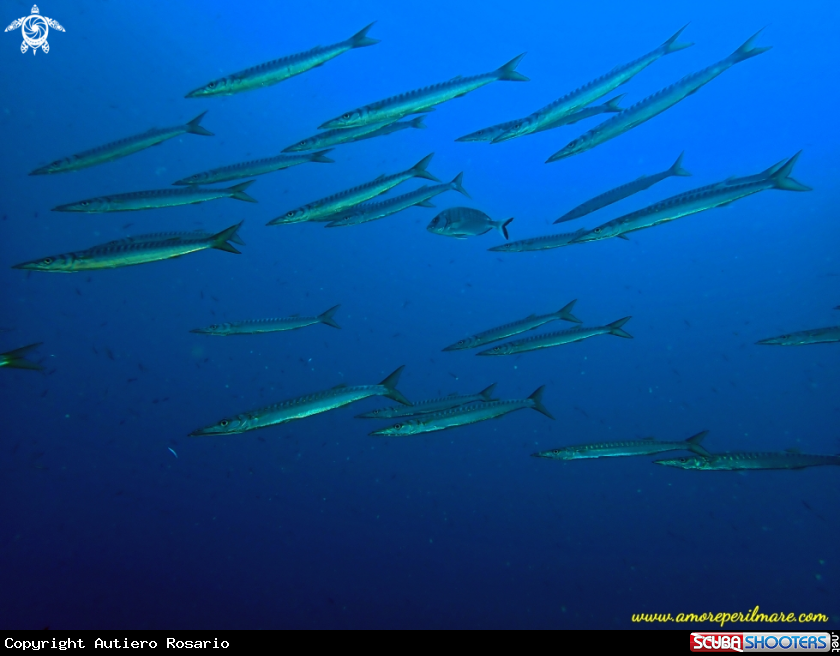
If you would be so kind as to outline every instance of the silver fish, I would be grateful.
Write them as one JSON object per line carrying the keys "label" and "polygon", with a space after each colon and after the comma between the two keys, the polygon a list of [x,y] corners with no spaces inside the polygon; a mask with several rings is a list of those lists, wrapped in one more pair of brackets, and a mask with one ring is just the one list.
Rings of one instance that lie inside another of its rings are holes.
{"label": "silver fish", "polygon": [[175,258],[191,253],[209,249],[217,249],[237,254],[241,253],[228,243],[236,238],[236,232],[242,226],[241,222],[209,237],[202,234],[191,238],[186,235],[171,239],[144,241],[119,240],[96,246],[86,250],[51,256],[19,264],[11,268],[65,273],[122,267]]}
{"label": "silver fish", "polygon": [[255,180],[251,180],[228,188],[205,188],[193,186],[176,189],[166,189],[134,192],[98,197],[54,207],[52,211],[68,212],[97,213],[145,210],[199,203],[222,198],[228,198],[257,203],[255,199],[244,192]]}
{"label": "silver fish", "polygon": [[824,343],[833,343],[840,342],[840,326],[829,327],[800,331],[758,341],[756,344],[763,345],[796,346]]}
{"label": "silver fish", "polygon": [[211,184],[260,175],[310,162],[327,163],[333,163],[335,161],[325,156],[332,150],[328,149],[317,152],[295,155],[282,155],[225,166],[189,176],[173,183],[173,185],[190,185]]}
{"label": "silver fish", "polygon": [[293,152],[309,150],[359,141],[386,135],[409,128],[420,129],[426,128],[423,122],[425,116],[420,116],[408,121],[393,122],[386,124],[370,124],[353,128],[328,130],[300,141],[295,144],[284,149],[283,152]]}
{"label": "silver fish", "polygon": [[29,361],[25,357],[28,353],[43,344],[39,342],[12,350],[4,353],[0,353],[0,368],[6,367],[11,368],[33,370],[41,370],[44,368],[39,364]]}
{"label": "silver fish", "polygon": [[771,48],[753,48],[753,42],[758,37],[759,31],[728,57],[698,72],[686,76],[675,83],[642,100],[598,125],[551,156],[545,163],[553,162],[583,152],[622,134],[665,111],[696,91],[719,75],[738,63],[767,51]]}
{"label": "silver fish", "polygon": [[186,124],[167,128],[153,128],[141,134],[119,140],[57,160],[51,163],[33,170],[29,175],[38,175],[59,173],[78,170],[115,160],[159,144],[167,140],[186,133],[208,136],[214,135],[198,124],[207,112],[204,112]]}
{"label": "silver fish", "polygon": [[189,98],[222,95],[230,95],[275,84],[316,67],[352,49],[374,45],[380,41],[365,36],[374,24],[373,22],[347,40],[325,47],[318,46],[310,50],[270,61],[215,80],[188,93],[185,97]]}
{"label": "silver fish", "polygon": [[609,93],[619,86],[630,81],[637,74],[662,57],[677,51],[690,47],[693,43],[676,43],[685,26],[654,50],[631,62],[616,67],[607,73],[544,107],[521,120],[507,131],[492,141],[496,143],[529,134],[538,131],[540,127],[552,124],[561,118],[591,103]]}
{"label": "silver fish", "polygon": [[840,465],[840,455],[819,455],[803,454],[793,450],[782,452],[747,452],[720,454],[711,454],[705,457],[694,456],[653,461],[657,464],[689,470],[719,471],[790,469],[802,469],[807,467],[831,465]]}
{"label": "silver fish", "polygon": [[789,176],[801,152],[801,151],[781,165],[777,165],[760,174],[738,178],[730,178],[725,181],[685,192],[656,203],[598,226],[575,238],[572,243],[578,243],[601,240],[624,235],[628,233],[652,227],[703,211],[726,205],[740,199],[765,190],[774,189],[793,191],[810,191],[811,189]]}
{"label": "silver fish", "polygon": [[523,319],[490,329],[462,339],[442,349],[444,351],[451,351],[475,348],[496,341],[532,330],[556,320],[562,320],[575,323],[583,323],[571,313],[578,299],[575,299],[556,312],[543,315],[532,314]]}
{"label": "silver fish", "polygon": [[506,241],[509,237],[507,226],[515,219],[511,218],[503,221],[495,221],[481,211],[465,207],[454,207],[445,210],[432,219],[427,227],[428,231],[438,235],[464,239],[470,236],[477,236],[482,235],[495,228],[503,235]]}
{"label": "silver fish", "polygon": [[[558,119],[551,124],[538,128],[535,132],[539,132],[576,123],[587,118],[604,113],[617,113],[624,110],[617,104],[627,94],[621,94],[600,105],[582,108]],[[486,128],[477,131],[456,139],[457,142],[492,142],[495,138],[508,131],[524,119],[516,119]]]}
{"label": "silver fish", "polygon": [[349,128],[374,123],[390,122],[411,114],[431,111],[436,105],[461,96],[496,81],[528,81],[529,79],[514,70],[526,53],[523,53],[496,70],[486,73],[468,77],[457,76],[448,81],[390,97],[345,113],[322,124],[318,129]]}
{"label": "silver fish", "polygon": [[639,440],[585,444],[562,447],[552,450],[533,453],[533,457],[561,460],[572,460],[608,457],[635,456],[647,456],[675,450],[688,450],[702,456],[712,455],[699,444],[709,431],[704,431],[683,441],[670,442],[664,441],[658,441],[653,437],[649,437]]}
{"label": "silver fish", "polygon": [[443,397],[417,402],[410,406],[395,406],[377,409],[369,412],[356,415],[356,418],[397,418],[427,414],[444,410],[471,403],[489,402],[496,401],[491,397],[496,384],[494,383],[477,394],[461,395],[454,393]]}
{"label": "silver fish", "polygon": [[339,385],[327,390],[295,398],[248,412],[225,418],[213,424],[193,431],[190,435],[196,436],[237,434],[252,430],[280,424],[326,412],[372,396],[384,396],[406,405],[412,405],[395,387],[405,366],[401,366],[377,385],[367,385],[353,386]]}
{"label": "silver fish", "polygon": [[611,335],[632,339],[633,337],[622,329],[623,325],[627,323],[632,317],[626,317],[604,326],[592,327],[578,327],[562,331],[542,334],[505,343],[478,353],[479,356],[500,356],[517,354],[571,343],[601,335]]}
{"label": "silver fish", "polygon": [[372,181],[313,202],[302,206],[272,220],[266,225],[276,225],[321,220],[332,221],[333,215],[377,196],[414,177],[422,178],[440,182],[436,177],[426,170],[434,154],[434,152],[424,158],[410,169],[388,176],[382,175]]}
{"label": "silver fish", "polygon": [[462,185],[463,172],[461,172],[449,183],[431,186],[424,186],[406,194],[376,203],[366,203],[355,206],[346,211],[331,216],[332,221],[324,226],[328,228],[356,225],[380,219],[391,215],[413,206],[426,207],[435,207],[429,200],[434,197],[449,190],[454,190],[466,196],[470,197]]}
{"label": "silver fish", "polygon": [[579,205],[553,222],[556,224],[576,219],[647,189],[666,178],[674,176],[692,176],[689,172],[682,167],[683,152],[669,169],[652,175],[643,175],[632,181],[603,193]]}
{"label": "silver fish", "polygon": [[588,231],[583,228],[571,233],[554,234],[542,236],[506,243],[489,248],[488,251],[511,252],[524,252],[546,250],[562,247],[574,242],[575,239]]}
{"label": "silver fish", "polygon": [[214,335],[218,336],[247,335],[294,330],[321,323],[336,328],[342,328],[335,321],[333,317],[340,305],[336,305],[318,316],[308,317],[302,317],[298,315],[282,318],[237,321],[211,325],[207,327],[192,329],[191,333]]}
{"label": "silver fish", "polygon": [[390,427],[371,432],[370,436],[408,436],[454,428],[496,418],[521,409],[533,409],[554,420],[554,418],[541,402],[545,386],[542,386],[526,399],[502,400],[487,402],[472,403],[407,419]]}

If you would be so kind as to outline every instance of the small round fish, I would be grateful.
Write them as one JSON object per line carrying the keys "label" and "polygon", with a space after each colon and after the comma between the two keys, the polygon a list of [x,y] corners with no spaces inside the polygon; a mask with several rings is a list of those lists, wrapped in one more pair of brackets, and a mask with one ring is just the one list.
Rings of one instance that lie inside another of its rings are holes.
{"label": "small round fish", "polygon": [[479,236],[495,228],[501,232],[505,239],[509,239],[507,227],[513,220],[513,218],[502,221],[495,221],[481,211],[465,207],[453,207],[445,210],[436,216],[427,226],[427,230],[435,234],[462,239],[472,236]]}

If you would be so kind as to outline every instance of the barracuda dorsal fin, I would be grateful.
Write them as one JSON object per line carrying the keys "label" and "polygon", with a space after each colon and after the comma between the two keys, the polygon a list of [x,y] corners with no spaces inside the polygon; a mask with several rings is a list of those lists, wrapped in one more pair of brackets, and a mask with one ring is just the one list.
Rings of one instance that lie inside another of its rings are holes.
{"label": "barracuda dorsal fin", "polygon": [[348,384],[344,383],[340,383],[332,387],[331,389],[337,389],[346,388]]}

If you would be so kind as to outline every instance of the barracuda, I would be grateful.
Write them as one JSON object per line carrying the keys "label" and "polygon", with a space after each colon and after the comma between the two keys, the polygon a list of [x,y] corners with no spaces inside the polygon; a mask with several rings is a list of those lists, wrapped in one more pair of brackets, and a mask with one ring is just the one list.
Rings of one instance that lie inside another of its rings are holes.
{"label": "barracuda", "polygon": [[[617,104],[627,94],[622,94],[600,105],[589,107],[585,107],[565,116],[550,124],[538,128],[535,132],[539,132],[576,123],[587,118],[604,113],[617,113],[624,110]],[[482,129],[454,140],[460,142],[491,142],[500,135],[506,132],[524,119],[516,119]]]}
{"label": "barracuda", "polygon": [[169,139],[188,133],[206,136],[215,136],[198,124],[207,112],[204,112],[186,124],[167,128],[153,128],[141,134],[113,142],[57,160],[45,166],[33,170],[29,175],[36,175],[53,174],[74,171],[101,164],[121,158],[159,144]]}
{"label": "barracuda", "polygon": [[458,395],[454,393],[444,397],[417,402],[410,406],[398,406],[382,408],[356,415],[356,418],[395,418],[422,415],[445,410],[471,403],[496,401],[492,396],[496,383],[494,383],[477,394],[465,395]]}
{"label": "barracuda", "polygon": [[840,326],[830,327],[800,331],[758,341],[756,344],[761,345],[798,346],[813,344],[840,342]]}
{"label": "barracuda", "polygon": [[204,328],[191,329],[191,333],[205,334],[219,336],[246,335],[295,330],[317,324],[324,324],[336,328],[342,328],[334,321],[333,317],[340,305],[336,305],[318,316],[306,317],[295,315],[289,317],[253,320],[247,320],[214,324]]}
{"label": "barracuda", "polygon": [[771,47],[753,48],[753,43],[761,31],[759,31],[728,57],[698,72],[686,76],[675,83],[642,100],[607,120],[573,141],[549,158],[546,163],[553,162],[583,152],[622,134],[665,111],[683,99],[692,94],[737,63],[766,52]]}
{"label": "barracuda", "polygon": [[576,238],[586,233],[586,229],[581,229],[571,233],[554,234],[536,237],[512,242],[489,248],[488,251],[507,252],[522,252],[546,250],[553,249],[569,245]]}
{"label": "barracuda", "polygon": [[175,238],[157,239],[150,241],[137,241],[119,240],[96,246],[86,250],[51,256],[16,265],[11,268],[63,273],[71,273],[83,271],[124,267],[175,258],[191,253],[209,249],[217,249],[237,254],[241,253],[228,243],[236,238],[236,234],[242,223],[240,223],[209,237],[202,235],[191,237],[187,234]]}
{"label": "barracuda", "polygon": [[484,331],[462,339],[444,348],[443,351],[451,351],[475,348],[496,341],[534,329],[553,321],[560,320],[577,323],[583,323],[572,314],[572,310],[578,299],[574,299],[557,312],[544,315],[530,315],[526,318]]}
{"label": "barracuda", "polygon": [[758,452],[750,453],[746,452],[723,454],[711,454],[705,457],[687,457],[672,459],[656,460],[655,464],[690,470],[719,471],[760,470],[783,469],[800,469],[817,466],[840,465],[840,455],[815,455],[798,453],[794,450],[782,452]]}
{"label": "barracuda", "polygon": [[277,225],[319,220],[332,221],[333,215],[386,192],[392,188],[414,177],[422,178],[440,182],[440,180],[426,170],[435,153],[432,153],[424,158],[413,167],[404,171],[387,176],[382,175],[370,182],[332,195],[300,207],[270,221],[267,225]]}
{"label": "barracuda", "polygon": [[425,117],[421,116],[408,121],[395,122],[388,124],[372,124],[353,128],[329,130],[310,137],[284,149],[283,152],[294,152],[310,150],[359,141],[386,135],[406,129],[427,129],[423,122]]}
{"label": "barracuda", "polygon": [[375,23],[372,23],[349,39],[326,47],[317,46],[310,50],[270,61],[215,80],[188,93],[185,97],[190,98],[221,95],[230,95],[275,84],[324,64],[330,60],[352,49],[369,46],[379,43],[378,40],[367,37],[367,33]]}
{"label": "barracuda", "polygon": [[[109,246],[119,244],[123,244],[147,242],[162,242],[174,240],[181,240],[210,239],[214,237],[213,233],[198,229],[191,232],[165,232],[151,233],[125,237],[102,244],[101,246]],[[241,245],[245,245],[245,243],[238,234],[234,234],[227,240],[233,243]]]}
{"label": "barracuda", "polygon": [[347,112],[322,124],[318,129],[348,128],[375,123],[390,122],[411,114],[431,111],[436,105],[461,96],[496,81],[530,81],[527,77],[514,70],[526,53],[523,53],[496,70],[488,73],[467,77],[457,76],[451,80],[394,96]]}
{"label": "barracuda", "polygon": [[204,188],[192,186],[178,189],[166,189],[134,192],[97,197],[55,207],[52,211],[88,213],[99,213],[146,210],[180,206],[227,198],[256,203],[255,199],[244,192],[255,181],[251,180],[228,188]]}
{"label": "barracuda", "polygon": [[11,351],[0,354],[0,368],[9,368],[33,370],[41,370],[44,368],[41,365],[30,361],[24,357],[32,351],[43,344],[39,342],[15,349]]}
{"label": "barracuda", "polygon": [[372,396],[385,396],[405,405],[412,405],[395,387],[405,366],[401,366],[377,385],[346,386],[340,385],[330,389],[299,397],[220,420],[214,424],[193,431],[190,435],[195,436],[236,434],[308,417],[335,409]]}
{"label": "barracuda", "polygon": [[512,355],[571,343],[601,335],[612,335],[632,339],[633,337],[621,328],[633,317],[626,317],[604,326],[594,327],[580,327],[535,336],[505,343],[476,354],[480,356],[499,356]]}
{"label": "barracuda", "polygon": [[372,432],[370,436],[407,436],[455,428],[497,418],[515,411],[528,408],[533,409],[552,419],[555,419],[542,404],[542,396],[546,386],[542,386],[526,399],[492,401],[468,404],[408,419],[393,426]]}
{"label": "barracuda", "polygon": [[709,185],[674,196],[637,211],[615,219],[593,229],[574,239],[573,243],[587,242],[617,237],[632,232],[652,227],[703,211],[726,205],[753,194],[770,189],[777,189],[791,191],[808,191],[812,189],[789,177],[801,151],[781,165],[775,165],[761,174],[739,178],[732,178],[713,185]]}
{"label": "barracuda", "polygon": [[628,82],[636,75],[659,59],[674,52],[690,47],[694,43],[677,43],[676,41],[687,25],[676,33],[659,47],[631,62],[617,66],[607,73],[584,85],[517,122],[505,132],[494,139],[494,144],[538,131],[541,127],[550,125],[558,120],[608,94],[619,86]]}
{"label": "barracuda", "polygon": [[573,220],[581,217],[647,189],[668,177],[677,176],[692,176],[689,172],[682,167],[683,152],[669,169],[652,175],[644,175],[630,182],[603,193],[579,205],[553,222],[556,224]]}
{"label": "barracuda", "polygon": [[704,431],[683,441],[669,442],[656,440],[652,437],[636,440],[576,445],[563,447],[556,449],[534,453],[532,457],[561,460],[569,460],[588,459],[606,457],[643,456],[654,455],[665,452],[677,450],[689,450],[701,456],[711,456],[700,444],[709,431]]}
{"label": "barracuda", "polygon": [[187,177],[172,183],[174,185],[190,185],[211,184],[260,175],[310,162],[325,163],[333,163],[335,161],[325,156],[332,150],[327,149],[318,152],[295,155],[283,155],[240,163],[217,168]]}
{"label": "barracuda", "polygon": [[462,185],[463,172],[461,172],[449,183],[431,186],[425,186],[401,196],[377,203],[367,203],[355,206],[346,212],[333,215],[332,220],[325,227],[330,228],[356,225],[384,218],[413,206],[426,207],[435,207],[429,200],[434,197],[449,190],[455,190],[469,198],[469,195]]}

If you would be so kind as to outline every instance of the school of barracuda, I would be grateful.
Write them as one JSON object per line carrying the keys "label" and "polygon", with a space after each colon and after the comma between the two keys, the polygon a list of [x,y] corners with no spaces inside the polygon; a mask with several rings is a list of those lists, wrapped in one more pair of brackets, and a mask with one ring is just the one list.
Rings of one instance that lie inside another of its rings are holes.
{"label": "school of barracuda", "polygon": [[[428,129],[423,118],[437,106],[498,81],[528,82],[529,78],[517,71],[524,52],[497,69],[401,93],[348,111],[319,125],[319,132],[266,158],[221,166],[174,181],[171,188],[110,194],[59,205],[54,211],[91,213],[151,210],[222,199],[258,202],[245,191],[255,182],[251,179],[228,187],[202,186],[250,178],[306,163],[335,163],[333,147],[413,129]],[[621,107],[625,94],[601,100],[661,58],[694,45],[678,40],[685,26],[658,47],[569,92],[527,116],[470,132],[456,141],[495,144],[560,128],[603,114],[609,117],[549,157],[547,163],[581,154],[657,116],[741,62],[771,50],[755,46],[759,31],[725,58],[629,106]],[[398,368],[378,384],[339,385],[220,419],[190,433],[196,437],[238,434],[320,414],[372,396],[384,396],[400,404],[356,415],[358,419],[401,419],[397,424],[370,432],[372,436],[408,437],[496,419],[520,409],[533,409],[554,420],[542,401],[545,385],[525,399],[494,399],[495,382],[478,393],[450,395],[411,403],[396,387],[404,367]],[[475,208],[454,206],[431,219],[426,229],[433,234],[463,239],[497,231],[506,241],[488,250],[511,253],[548,250],[626,235],[728,204],[766,190],[811,191],[809,187],[790,177],[801,151],[752,176],[737,177],[685,191],[596,226],[509,241],[510,218],[494,218]],[[268,226],[317,221],[328,227],[349,227],[388,217],[411,207],[434,207],[430,199],[451,190],[471,199],[463,185],[464,171],[445,184],[429,171],[433,152],[410,167],[326,196],[278,215]],[[654,455],[670,451],[689,451],[693,455],[654,461],[663,466],[706,471],[732,471],[748,469],[791,469],[840,464],[839,455],[808,455],[797,451],[744,453],[710,452],[701,444],[707,430],[685,440],[661,441],[654,438],[564,446],[532,454],[542,459],[565,460]],[[241,223],[213,232],[200,231],[141,234],[13,265],[14,269],[67,273],[145,264],[214,249],[239,254]],[[474,349],[495,343],[476,355],[503,356],[551,348],[606,334],[633,339],[623,328],[632,316],[601,325],[586,326],[572,312],[576,299],[555,312],[519,318],[499,316],[510,322],[460,338],[442,350],[449,352]],[[273,85],[306,72],[352,50],[380,43],[367,35],[373,23],[346,40],[277,59],[206,83],[185,95],[186,99],[228,96]],[[185,134],[215,136],[200,124],[207,111],[184,124],[154,129],[59,159],[33,169],[29,175],[54,175],[105,164]],[[302,329],[319,324],[338,329],[335,306],[318,315],[247,319],[192,329],[194,334],[218,336],[249,335]],[[671,178],[692,176],[683,166],[683,152],[670,167],[610,189],[566,212],[553,223],[577,220]],[[759,341],[760,345],[795,346],[840,342],[840,326],[801,330]],[[31,357],[41,342],[0,353],[0,367],[39,370],[43,367]],[[437,183],[377,201],[380,196],[416,177]],[[571,328],[529,333],[557,320],[578,324]]]}

